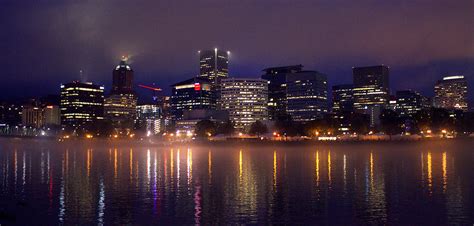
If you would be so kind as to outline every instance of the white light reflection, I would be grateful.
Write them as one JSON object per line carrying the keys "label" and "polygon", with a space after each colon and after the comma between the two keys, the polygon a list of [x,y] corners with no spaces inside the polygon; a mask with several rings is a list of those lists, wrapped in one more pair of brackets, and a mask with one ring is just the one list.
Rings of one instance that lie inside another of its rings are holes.
{"label": "white light reflection", "polygon": [[99,189],[99,193],[98,210],[98,223],[99,225],[103,225],[104,223],[104,219],[105,201],[105,188],[104,183],[102,177],[100,180]]}

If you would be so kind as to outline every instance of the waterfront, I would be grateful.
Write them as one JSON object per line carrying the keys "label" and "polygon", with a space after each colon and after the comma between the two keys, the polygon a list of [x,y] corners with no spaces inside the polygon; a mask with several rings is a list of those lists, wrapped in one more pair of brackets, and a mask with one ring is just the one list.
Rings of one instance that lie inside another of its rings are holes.
{"label": "waterfront", "polygon": [[267,224],[271,223],[366,224],[472,224],[474,220],[473,140],[444,140],[413,142],[403,142],[288,144],[253,145],[244,143],[228,145],[209,145],[185,144],[167,147],[138,144],[133,145],[93,142],[58,143],[54,141],[15,139],[0,139],[0,223],[35,224],[122,224],[224,224],[247,223]]}

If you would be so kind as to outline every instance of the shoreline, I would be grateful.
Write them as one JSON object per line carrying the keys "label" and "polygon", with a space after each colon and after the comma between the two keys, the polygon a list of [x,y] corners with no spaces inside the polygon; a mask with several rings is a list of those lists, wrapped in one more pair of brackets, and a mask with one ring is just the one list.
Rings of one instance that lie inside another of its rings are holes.
{"label": "shoreline", "polygon": [[474,141],[473,137],[439,138],[425,138],[414,140],[404,139],[398,140],[333,140],[329,141],[313,140],[275,141],[277,140],[241,140],[237,139],[227,140],[203,140],[181,141],[176,141],[154,140],[150,139],[146,140],[128,139],[129,140],[121,139],[100,138],[88,139],[70,139],[59,142],[57,138],[49,137],[22,137],[0,136],[0,143],[4,142],[11,143],[17,143],[25,141],[28,143],[56,143],[57,145],[66,146],[79,144],[82,145],[97,145],[118,146],[116,145],[127,146],[144,145],[158,147],[166,147],[192,145],[206,146],[225,147],[231,145],[271,146],[297,146],[320,145],[350,145],[373,144],[420,144],[434,142],[440,142],[447,141],[451,142],[464,141]]}

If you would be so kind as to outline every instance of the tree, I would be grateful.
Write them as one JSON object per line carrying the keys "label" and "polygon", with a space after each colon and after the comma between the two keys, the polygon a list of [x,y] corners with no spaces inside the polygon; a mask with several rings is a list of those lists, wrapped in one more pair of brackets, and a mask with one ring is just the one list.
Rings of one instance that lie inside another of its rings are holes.
{"label": "tree", "polygon": [[365,134],[369,132],[369,128],[370,120],[369,116],[365,114],[355,113],[349,113],[351,114],[347,115],[348,119],[348,123],[349,121],[351,126],[351,131],[361,134]]}
{"label": "tree", "polygon": [[268,129],[266,125],[261,122],[257,120],[256,122],[252,123],[250,127],[249,134],[253,135],[257,135],[257,136],[268,132]]}
{"label": "tree", "polygon": [[278,116],[275,122],[275,128],[280,134],[284,134],[290,136],[301,135],[304,133],[304,129],[302,124],[294,121],[292,120],[291,116],[287,115],[281,115],[279,116]]}
{"label": "tree", "polygon": [[402,124],[398,114],[394,111],[389,109],[384,109],[381,114],[380,117],[381,122],[382,126],[382,129],[386,134],[391,135],[397,134],[402,132]]}
{"label": "tree", "polygon": [[223,123],[220,123],[217,127],[217,134],[231,135],[235,131],[234,124],[233,125],[232,121],[229,120]]}
{"label": "tree", "polygon": [[195,128],[195,132],[198,137],[205,137],[209,136],[209,134],[213,135],[216,133],[216,129],[217,127],[215,123],[209,120],[202,120],[197,123]]}

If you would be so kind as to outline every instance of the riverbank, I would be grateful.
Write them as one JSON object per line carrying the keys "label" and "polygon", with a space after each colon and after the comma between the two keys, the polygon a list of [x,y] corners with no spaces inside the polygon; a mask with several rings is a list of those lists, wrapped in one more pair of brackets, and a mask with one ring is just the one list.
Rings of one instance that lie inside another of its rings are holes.
{"label": "riverbank", "polygon": [[36,145],[41,146],[42,144],[49,145],[54,142],[59,146],[71,147],[72,146],[116,147],[136,147],[138,146],[165,147],[186,146],[193,145],[208,147],[221,147],[249,145],[252,146],[292,146],[325,145],[347,145],[370,144],[399,144],[422,143],[443,143],[447,141],[457,142],[458,141],[463,141],[474,142],[473,137],[460,137],[447,139],[445,138],[424,138],[415,140],[411,139],[396,139],[388,140],[384,139],[362,140],[317,140],[313,139],[301,140],[277,140],[243,139],[215,140],[208,140],[200,139],[184,141],[169,141],[161,139],[109,139],[105,138],[83,139],[69,139],[60,141],[56,139],[51,139],[43,137],[0,137],[0,144],[15,144]]}

